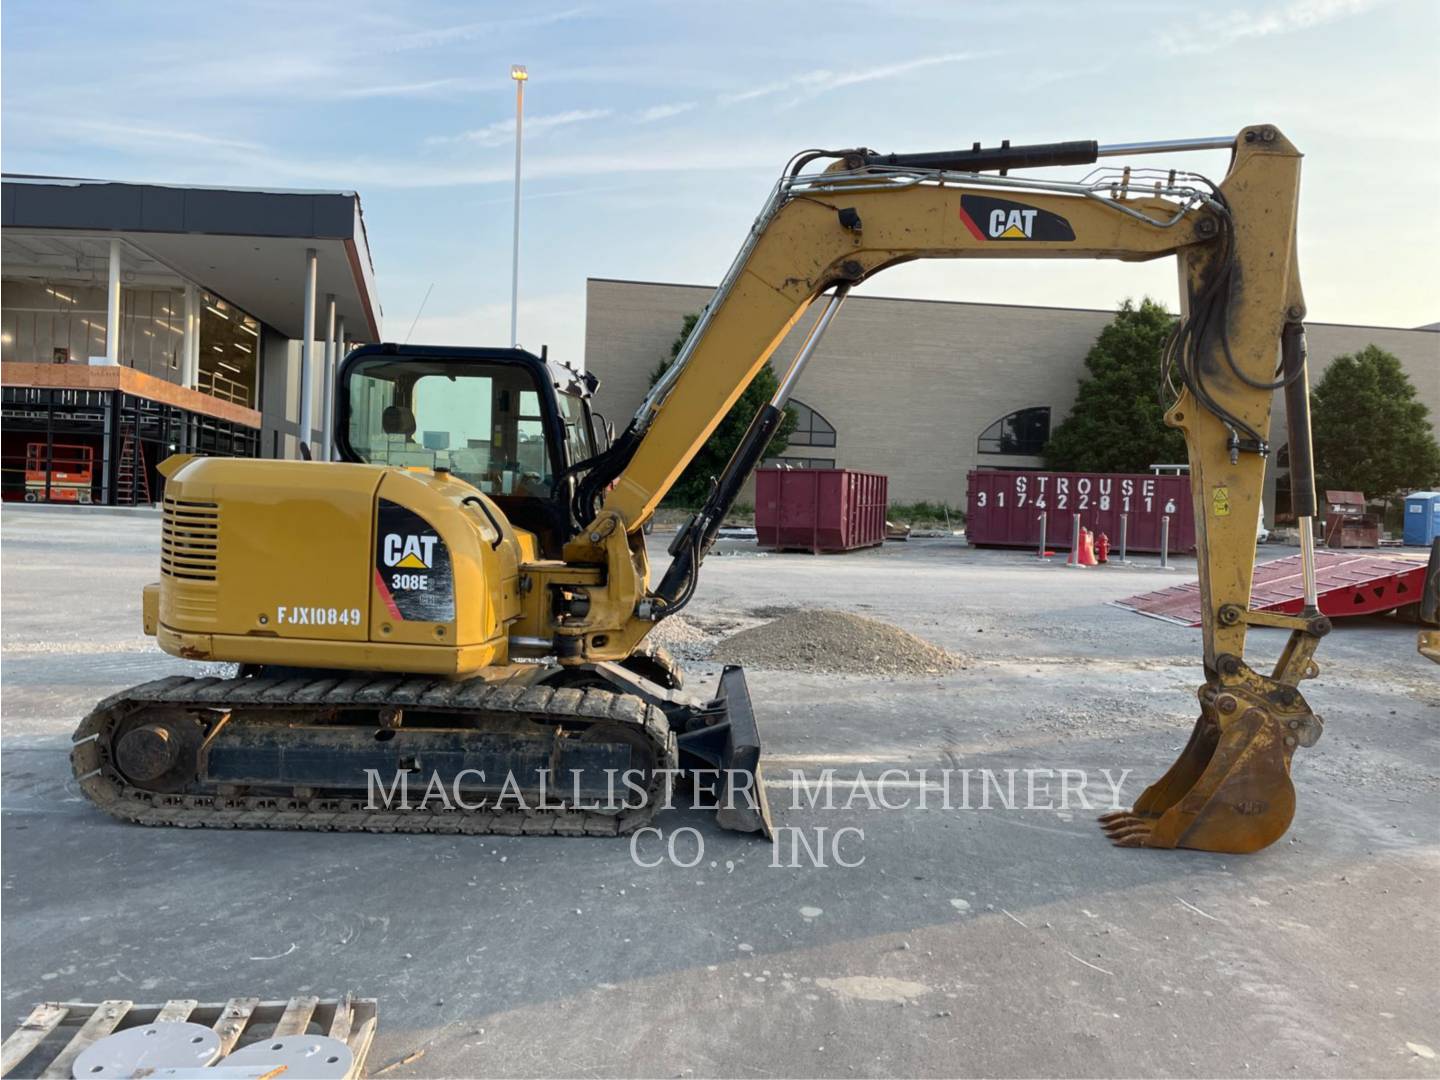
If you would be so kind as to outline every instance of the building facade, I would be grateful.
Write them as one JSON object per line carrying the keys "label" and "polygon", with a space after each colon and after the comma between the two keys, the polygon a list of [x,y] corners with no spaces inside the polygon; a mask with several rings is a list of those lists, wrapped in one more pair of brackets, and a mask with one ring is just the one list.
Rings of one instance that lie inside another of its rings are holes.
{"label": "building facade", "polygon": [[335,364],[351,343],[379,341],[381,314],[359,200],[353,192],[303,192],[174,187],[7,174],[0,185],[0,242],[3,246],[3,292],[0,296],[0,384],[4,428],[0,451],[0,492],[5,500],[132,504],[156,501],[163,483],[156,466],[173,451],[242,456],[295,457],[303,440],[316,457],[327,457],[331,406],[327,396]]}
{"label": "building facade", "polygon": [[[848,468],[886,473],[893,502],[930,501],[965,507],[968,471],[977,468],[1039,468],[1041,447],[1072,408],[1086,355],[1114,311],[852,296],[838,314],[799,381],[792,399],[800,421],[782,458],[797,465]],[[710,287],[590,278],[587,284],[586,368],[601,380],[595,406],[620,429],[642,400],[657,362],[666,357],[686,315],[701,310],[713,291]],[[1440,335],[1434,327],[1411,329],[1307,323],[1312,383],[1319,379],[1330,359],[1375,344],[1399,357],[1435,421],[1440,421]],[[819,313],[812,308],[778,349],[772,363],[783,371]],[[1283,400],[1276,395],[1272,439],[1277,451],[1285,444]],[[1282,470],[1272,469],[1267,485],[1267,511],[1275,509],[1275,478]]]}

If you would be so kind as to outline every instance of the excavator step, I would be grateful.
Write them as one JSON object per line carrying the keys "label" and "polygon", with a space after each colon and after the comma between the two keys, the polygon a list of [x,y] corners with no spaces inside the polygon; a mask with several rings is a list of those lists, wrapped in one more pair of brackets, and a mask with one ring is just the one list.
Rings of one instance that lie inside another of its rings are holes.
{"label": "excavator step", "polygon": [[[1319,551],[1316,555],[1317,590],[1320,612],[1331,618],[1381,614],[1421,601],[1426,570],[1425,563],[1402,556],[1380,556],[1343,552]],[[1256,565],[1253,578],[1251,610],[1298,615],[1303,607],[1303,582],[1301,556],[1297,554]],[[1199,582],[1192,582],[1115,601],[1114,605],[1157,619],[1192,627],[1201,626],[1201,595]]]}

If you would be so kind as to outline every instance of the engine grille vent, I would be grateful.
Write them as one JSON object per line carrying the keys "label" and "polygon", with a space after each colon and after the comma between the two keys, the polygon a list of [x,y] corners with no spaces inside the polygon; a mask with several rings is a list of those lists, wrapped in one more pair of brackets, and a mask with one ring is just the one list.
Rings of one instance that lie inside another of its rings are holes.
{"label": "engine grille vent", "polygon": [[219,526],[219,506],[215,503],[167,498],[163,502],[161,557],[161,576],[191,580],[214,581],[217,577]]}

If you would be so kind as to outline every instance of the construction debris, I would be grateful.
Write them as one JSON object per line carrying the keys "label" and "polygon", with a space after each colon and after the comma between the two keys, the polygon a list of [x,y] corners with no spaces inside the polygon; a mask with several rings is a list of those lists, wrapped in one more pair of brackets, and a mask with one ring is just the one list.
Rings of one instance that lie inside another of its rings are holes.
{"label": "construction debris", "polygon": [[[195,1029],[198,1034],[187,1038],[205,1038],[207,1029],[216,1035],[208,1044],[223,1065],[252,1045],[260,1048],[239,1058],[240,1063],[295,1043],[313,1059],[299,1075],[361,1077],[377,1026],[377,1000],[347,995],[341,998],[300,997],[262,1002],[258,997],[242,997],[206,1005],[191,999],[173,999],[162,1004],[136,1004],[127,1000],[111,1000],[99,1003],[55,1002],[39,1004],[0,1047],[0,1077],[26,1063],[26,1075],[69,1077],[80,1058],[109,1038],[149,1028],[158,1031]],[[117,1075],[98,1058],[86,1062],[85,1075]],[[182,1075],[192,1076],[219,1070],[212,1066],[202,1070],[188,1069]],[[321,1034],[305,1035],[313,1025]],[[332,1048],[317,1058],[318,1048]]]}

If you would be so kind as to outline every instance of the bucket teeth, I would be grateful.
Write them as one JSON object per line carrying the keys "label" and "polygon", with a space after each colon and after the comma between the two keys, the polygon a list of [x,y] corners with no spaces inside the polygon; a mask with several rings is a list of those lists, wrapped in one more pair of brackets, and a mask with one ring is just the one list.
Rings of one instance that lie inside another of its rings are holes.
{"label": "bucket teeth", "polygon": [[1136,847],[1147,846],[1153,831],[1154,819],[1141,817],[1132,813],[1123,811],[1105,815],[1100,819],[1102,829],[1114,845],[1122,847]]}
{"label": "bucket teeth", "polygon": [[1292,687],[1273,698],[1266,693],[1277,685],[1250,672],[1247,684],[1202,689],[1202,713],[1185,748],[1163,776],[1142,793],[1132,809],[1105,813],[1097,821],[1108,839],[1119,847],[1184,848],[1224,853],[1248,853],[1264,848],[1284,834],[1293,818],[1295,799],[1289,772],[1293,749],[1304,744],[1299,734],[1319,725]]}

